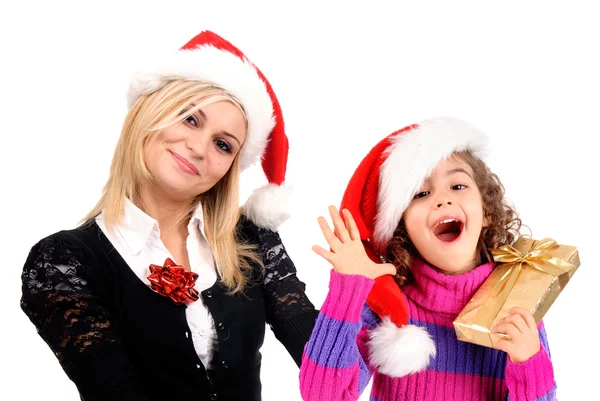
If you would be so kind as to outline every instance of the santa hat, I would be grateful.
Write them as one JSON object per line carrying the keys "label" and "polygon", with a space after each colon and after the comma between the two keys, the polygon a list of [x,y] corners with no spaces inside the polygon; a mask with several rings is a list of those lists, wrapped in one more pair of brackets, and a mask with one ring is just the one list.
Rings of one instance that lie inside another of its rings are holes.
{"label": "santa hat", "polygon": [[[362,161],[350,180],[342,200],[341,209],[347,208],[353,216],[368,254],[376,263],[381,261],[405,210],[425,180],[439,163],[458,151],[471,150],[478,158],[484,158],[487,141],[483,133],[469,124],[456,118],[444,117],[429,120],[406,127],[393,133],[378,143]],[[369,345],[370,363],[382,373],[394,377],[399,377],[424,369],[435,354],[435,346],[425,329],[408,324],[409,316],[405,298],[391,275],[379,277],[367,299],[367,304],[382,320],[381,324],[371,332]]]}
{"label": "santa hat", "polygon": [[166,56],[147,68],[135,73],[130,82],[127,95],[128,107],[132,106],[140,96],[149,94],[159,89],[169,81],[180,79],[198,81],[212,84],[224,90],[235,98],[244,108],[248,124],[247,137],[239,155],[241,170],[246,169],[260,160],[269,184],[254,191],[244,206],[243,213],[257,225],[275,230],[289,216],[285,208],[289,192],[287,188],[282,187],[285,177],[288,153],[288,141],[284,128],[284,122],[280,105],[269,82],[259,69],[238,49],[219,35],[209,31],[203,31],[183,46],[176,53]]}

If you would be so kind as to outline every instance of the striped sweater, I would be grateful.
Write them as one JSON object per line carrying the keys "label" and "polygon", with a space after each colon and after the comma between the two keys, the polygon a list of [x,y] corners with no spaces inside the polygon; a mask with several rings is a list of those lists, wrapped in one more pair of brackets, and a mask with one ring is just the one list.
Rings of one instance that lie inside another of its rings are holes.
{"label": "striped sweater", "polygon": [[541,347],[537,354],[524,363],[512,363],[505,352],[464,342],[458,341],[451,323],[494,268],[488,263],[460,276],[443,275],[421,261],[416,261],[411,268],[416,281],[402,288],[408,303],[411,324],[426,328],[435,342],[437,353],[425,371],[398,378],[393,378],[377,372],[368,362],[368,346],[369,332],[381,322],[365,302],[374,281],[362,276],[343,275],[332,271],[328,295],[321,310],[314,330],[304,352],[300,375],[300,390],[305,401],[342,401],[357,400],[369,381],[374,375],[370,401],[418,400],[423,401],[452,400],[469,400],[550,401],[556,399],[556,388],[547,340],[543,324],[539,327]]}

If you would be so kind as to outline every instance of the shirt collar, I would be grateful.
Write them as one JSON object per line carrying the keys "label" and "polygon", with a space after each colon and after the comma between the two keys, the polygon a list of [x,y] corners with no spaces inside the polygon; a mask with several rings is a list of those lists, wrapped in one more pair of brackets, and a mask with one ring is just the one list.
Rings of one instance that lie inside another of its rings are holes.
{"label": "shirt collar", "polygon": [[142,250],[151,236],[156,238],[160,238],[160,230],[157,221],[137,207],[133,202],[126,198],[122,219],[115,227],[124,240],[133,255],[139,254]]}
{"label": "shirt collar", "polygon": [[194,211],[188,224],[188,232],[192,233],[191,232],[192,227],[197,227],[203,237],[206,239],[204,228],[204,220],[203,209],[200,201],[198,203]]}
{"label": "shirt collar", "polygon": [[[126,198],[123,216],[121,220],[115,227],[124,240],[133,256],[139,254],[144,248],[150,238],[160,238],[160,229],[157,221],[139,208],[127,198]],[[205,238],[203,218],[203,209],[199,201],[188,224],[188,232],[190,232],[194,226],[197,227],[201,234]]]}

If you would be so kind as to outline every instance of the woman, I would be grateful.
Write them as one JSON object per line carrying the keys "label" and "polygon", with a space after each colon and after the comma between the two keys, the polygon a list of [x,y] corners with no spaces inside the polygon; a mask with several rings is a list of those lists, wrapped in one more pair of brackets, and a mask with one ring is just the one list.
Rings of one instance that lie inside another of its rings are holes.
{"label": "woman", "polygon": [[[101,198],[80,227],[51,235],[34,245],[24,266],[21,306],[58,359],[68,376],[76,385],[83,400],[260,400],[260,351],[267,322],[298,365],[317,315],[275,229],[288,216],[279,208],[288,150],[281,111],[273,90],[261,72],[234,46],[212,32],[201,32],[172,56],[133,77],[128,94],[129,109],[114,156],[110,174]],[[260,159],[270,184],[254,193],[239,213],[239,172]]]}

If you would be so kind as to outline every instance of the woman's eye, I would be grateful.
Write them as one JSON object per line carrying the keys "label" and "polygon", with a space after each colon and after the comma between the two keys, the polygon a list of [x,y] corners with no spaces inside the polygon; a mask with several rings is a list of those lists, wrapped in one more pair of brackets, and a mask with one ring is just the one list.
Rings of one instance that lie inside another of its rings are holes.
{"label": "woman's eye", "polygon": [[428,195],[430,193],[427,191],[423,191],[418,193],[412,198],[415,199],[420,199]]}
{"label": "woman's eye", "polygon": [[227,153],[231,153],[231,148],[229,144],[223,140],[219,139],[215,141],[216,144],[219,148]]}
{"label": "woman's eye", "polygon": [[198,122],[197,118],[193,115],[190,115],[185,118],[185,121],[195,127],[198,127]]}

